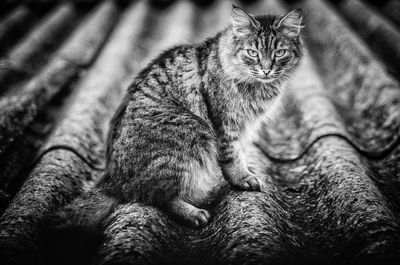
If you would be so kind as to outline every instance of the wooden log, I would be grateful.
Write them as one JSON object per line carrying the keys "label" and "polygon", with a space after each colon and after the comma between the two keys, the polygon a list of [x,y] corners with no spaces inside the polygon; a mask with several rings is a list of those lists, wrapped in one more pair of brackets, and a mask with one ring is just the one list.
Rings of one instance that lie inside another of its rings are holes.
{"label": "wooden log", "polygon": [[64,87],[70,82],[85,68],[91,64],[112,28],[119,12],[116,4],[111,1],[105,1],[89,15],[82,26],[78,28],[62,47],[59,50],[45,68],[18,91],[6,97],[0,98],[0,156],[9,144],[17,137],[22,134],[27,125],[34,120],[39,110],[44,107],[47,102]]}
{"label": "wooden log", "polygon": [[361,34],[366,41],[372,48],[375,53],[381,56],[384,61],[391,67],[392,71],[398,75],[400,75],[400,31],[387,19],[380,14],[370,6],[363,2],[358,0],[347,0],[340,3],[340,10],[351,23],[357,31],[357,32]]}
{"label": "wooden log", "polygon": [[9,88],[12,82],[19,81],[25,77],[25,78],[46,62],[46,59],[55,47],[71,28],[78,16],[78,12],[71,3],[66,2],[61,4],[47,16],[43,18],[41,22],[24,38],[18,43],[13,48],[0,62],[0,92],[3,93]]}
{"label": "wooden log", "polygon": [[[41,247],[38,233],[41,223],[47,214],[58,209],[80,194],[85,189],[98,177],[99,172],[94,170],[77,155],[79,151],[83,156],[92,157],[96,160],[91,162],[103,163],[104,135],[110,118],[124,92],[123,80],[127,79],[130,72],[135,40],[143,24],[143,2],[133,6],[126,12],[94,65],[77,85],[75,93],[71,100],[71,104],[65,112],[64,118],[60,122],[53,134],[49,138],[48,143],[44,148],[60,144],[76,148],[77,153],[65,149],[55,150],[44,155],[10,205],[0,219],[0,252],[1,260],[9,264],[41,264],[43,261],[40,254]],[[95,20],[116,20],[116,14],[115,5],[111,2],[106,2],[96,12],[94,16]],[[98,33],[98,29],[92,21],[88,21],[93,23],[91,29]],[[111,17],[104,17],[105,14],[115,14]],[[103,31],[108,28],[103,24]]]}

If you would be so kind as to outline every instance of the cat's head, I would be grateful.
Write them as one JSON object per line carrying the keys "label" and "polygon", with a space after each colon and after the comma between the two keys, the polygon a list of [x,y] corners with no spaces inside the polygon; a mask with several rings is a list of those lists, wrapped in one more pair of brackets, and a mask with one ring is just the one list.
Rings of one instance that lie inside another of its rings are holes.
{"label": "cat's head", "polygon": [[233,6],[231,18],[231,24],[232,34],[227,48],[229,51],[226,55],[228,74],[230,74],[235,78],[252,82],[256,81],[264,83],[270,83],[283,78],[296,66],[302,53],[302,49],[299,34],[302,27],[302,15],[300,9],[294,10],[283,16],[268,15],[255,17],[248,14],[238,7]]}

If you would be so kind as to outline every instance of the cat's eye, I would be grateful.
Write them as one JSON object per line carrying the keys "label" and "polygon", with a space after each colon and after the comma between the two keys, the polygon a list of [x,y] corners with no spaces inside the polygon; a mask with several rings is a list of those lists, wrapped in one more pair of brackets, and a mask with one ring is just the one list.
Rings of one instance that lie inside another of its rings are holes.
{"label": "cat's eye", "polygon": [[249,56],[253,57],[257,57],[258,56],[258,52],[254,50],[250,49],[247,49],[247,52]]}
{"label": "cat's eye", "polygon": [[287,50],[283,49],[275,51],[274,56],[277,57],[283,57],[287,52]]}

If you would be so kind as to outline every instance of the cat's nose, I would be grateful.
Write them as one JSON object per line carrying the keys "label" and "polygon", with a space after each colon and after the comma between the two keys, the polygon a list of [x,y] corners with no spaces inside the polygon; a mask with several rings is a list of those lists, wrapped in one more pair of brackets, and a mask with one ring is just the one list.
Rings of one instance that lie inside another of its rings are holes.
{"label": "cat's nose", "polygon": [[271,69],[265,70],[263,69],[262,71],[265,76],[268,76],[269,74],[272,70]]}

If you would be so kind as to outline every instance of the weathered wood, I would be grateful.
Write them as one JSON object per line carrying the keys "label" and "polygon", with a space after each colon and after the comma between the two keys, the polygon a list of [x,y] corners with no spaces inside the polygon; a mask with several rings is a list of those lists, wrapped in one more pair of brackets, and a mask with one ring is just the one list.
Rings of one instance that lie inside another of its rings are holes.
{"label": "weathered wood", "polygon": [[[64,118],[60,122],[44,147],[45,148],[60,144],[73,147],[83,155],[93,158],[93,163],[103,163],[104,136],[110,117],[121,99],[125,87],[123,82],[130,72],[133,53],[133,46],[142,25],[144,11],[144,2],[132,6],[124,15],[98,59],[91,69],[77,85],[75,93],[71,99],[71,104],[65,112]],[[40,264],[40,246],[37,235],[41,222],[46,215],[64,205],[83,191],[95,180],[99,173],[92,169],[72,151],[63,149],[59,149],[45,154],[0,220],[0,252],[1,260],[9,264],[25,264],[29,261]],[[100,9],[115,14],[114,5],[109,2]],[[94,15],[99,19],[105,20],[104,16]],[[114,22],[117,17],[113,17]]]}
{"label": "weathered wood", "polygon": [[355,28],[365,39],[375,52],[383,58],[383,60],[391,66],[393,71],[398,75],[400,74],[400,31],[388,20],[367,4],[357,0],[345,0],[340,5],[340,9],[342,12]]}
{"label": "weathered wood", "polygon": [[72,4],[66,2],[61,4],[47,16],[24,38],[17,44],[8,53],[0,62],[0,92],[4,93],[10,86],[13,81],[19,80],[30,75],[39,67],[46,62],[46,54],[50,54],[51,50],[59,43],[69,30],[78,16],[78,12]]}
{"label": "weathered wood", "polygon": [[19,91],[6,97],[0,98],[0,156],[9,144],[17,137],[22,134],[23,130],[36,116],[39,110],[44,107],[47,102],[65,86],[75,78],[84,68],[88,67],[95,57],[107,37],[115,22],[119,8],[111,1],[105,1],[99,7],[95,9],[85,21],[83,25],[76,30],[66,43],[62,46],[49,63],[41,72],[32,79]]}

